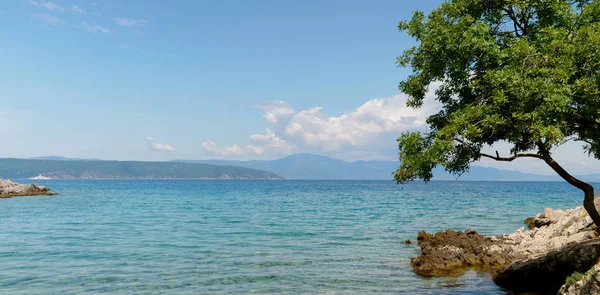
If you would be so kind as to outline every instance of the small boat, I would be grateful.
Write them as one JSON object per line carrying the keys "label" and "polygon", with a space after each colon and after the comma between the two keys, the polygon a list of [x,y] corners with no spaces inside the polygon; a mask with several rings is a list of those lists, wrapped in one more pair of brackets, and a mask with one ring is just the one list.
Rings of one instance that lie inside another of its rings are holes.
{"label": "small boat", "polygon": [[30,177],[29,179],[36,180],[48,180],[52,178],[48,177],[47,177],[40,174],[40,175],[34,177]]}

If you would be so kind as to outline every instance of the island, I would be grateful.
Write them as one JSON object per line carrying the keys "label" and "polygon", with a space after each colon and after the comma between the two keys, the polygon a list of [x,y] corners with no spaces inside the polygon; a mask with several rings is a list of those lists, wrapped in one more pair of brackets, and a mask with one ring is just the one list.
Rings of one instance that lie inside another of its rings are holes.
{"label": "island", "polygon": [[67,161],[61,160],[49,160],[0,158],[0,179],[35,179],[39,180],[56,179],[199,179],[231,179],[272,180],[283,179],[283,177],[270,172],[244,167],[225,165],[219,165],[188,163],[161,162],[125,161],[72,160]]}

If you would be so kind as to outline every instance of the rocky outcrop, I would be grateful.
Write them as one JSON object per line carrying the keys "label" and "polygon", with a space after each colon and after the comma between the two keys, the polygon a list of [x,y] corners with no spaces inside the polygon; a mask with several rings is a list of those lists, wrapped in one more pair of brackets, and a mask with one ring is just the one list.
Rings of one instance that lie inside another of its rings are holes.
{"label": "rocky outcrop", "polygon": [[[593,228],[593,223],[583,206],[566,210],[555,210],[548,208],[534,217],[528,218],[525,222],[531,230],[521,228],[509,235],[495,236],[483,236],[472,230],[462,232],[449,230],[432,234],[420,232],[417,239],[422,253],[411,261],[415,273],[426,276],[451,276],[459,274],[468,269],[486,271],[493,274],[498,285],[512,291],[542,291],[555,294],[564,282],[566,277],[575,271],[584,272],[600,260],[600,240]],[[600,205],[600,199],[596,199],[596,206]]]}
{"label": "rocky outcrop", "polygon": [[[536,258],[519,261],[512,264],[505,270],[493,278],[494,282],[500,286],[511,291],[521,293],[556,294],[565,282],[565,278],[575,272],[584,273],[595,265],[600,257],[600,239],[594,239],[589,241],[565,246],[557,250],[551,251]],[[599,294],[597,293],[581,293],[584,294]]]}
{"label": "rocky outcrop", "polygon": [[527,258],[532,258],[539,254],[548,252],[562,247],[566,245],[591,239],[597,236],[592,229],[593,222],[583,207],[581,206],[563,211],[548,208],[544,209],[543,213],[537,215],[534,219],[535,227],[529,231],[521,228],[511,235],[504,235],[498,238],[503,240],[504,243],[511,245],[514,250],[522,254]]}
{"label": "rocky outcrop", "polygon": [[572,282],[567,279],[567,282],[559,289],[558,295],[581,295],[596,294],[600,294],[600,262],[583,274],[581,276],[581,280]]}
{"label": "rocky outcrop", "polygon": [[498,270],[505,265],[522,257],[520,253],[514,251],[501,240],[491,237],[480,235],[476,231],[468,229],[464,232],[449,230],[433,234],[429,234],[423,231],[419,232],[417,240],[421,249],[421,255],[415,258],[411,259],[411,264],[415,273],[425,276],[450,276],[459,274],[465,270],[473,268],[493,272]]}
{"label": "rocky outcrop", "polygon": [[421,249],[421,255],[411,260],[414,272],[420,275],[429,276],[439,276],[454,275],[470,268],[496,273],[515,261],[523,259],[531,259],[543,253],[558,249],[566,245],[588,240],[598,236],[591,229],[593,222],[582,206],[564,211],[547,208],[535,217],[529,218],[525,221],[533,225],[532,230],[527,231],[522,227],[513,234],[494,237],[480,235],[471,229],[464,232],[448,230],[444,232],[439,232],[432,235],[421,231],[418,236],[418,242]]}
{"label": "rocky outcrop", "polygon": [[15,196],[23,196],[46,195],[56,195],[56,193],[51,192],[47,187],[43,186],[38,186],[34,184],[21,184],[13,182],[9,180],[0,180],[0,198],[9,198]]}

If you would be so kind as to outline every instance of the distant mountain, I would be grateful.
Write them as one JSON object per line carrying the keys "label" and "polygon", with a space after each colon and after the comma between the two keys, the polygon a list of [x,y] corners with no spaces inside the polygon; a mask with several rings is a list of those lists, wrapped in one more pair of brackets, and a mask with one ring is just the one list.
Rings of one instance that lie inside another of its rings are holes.
{"label": "distant mountain", "polygon": [[45,156],[41,157],[32,157],[27,159],[40,160],[48,160],[67,161],[102,161],[101,159],[97,159],[93,158],[92,159],[76,158],[71,158],[56,156]]}
{"label": "distant mountain", "polygon": [[56,179],[281,179],[281,176],[268,172],[245,167],[211,165],[207,164],[160,162],[116,161],[78,160],[73,159],[65,160],[7,159],[0,159],[0,178],[31,178],[37,176],[41,179],[47,178]]}
{"label": "distant mountain", "polygon": [[396,170],[397,164],[393,162],[377,161],[366,161],[348,162],[324,156],[309,154],[294,154],[278,160],[262,160],[240,161],[218,160],[177,160],[173,162],[198,163],[220,165],[232,165],[257,169],[272,172],[281,176],[287,179],[323,179],[374,180],[387,180],[392,179],[392,172]]}
{"label": "distant mountain", "polygon": [[[397,169],[399,162],[391,161],[361,161],[349,162],[324,156],[311,154],[295,154],[276,160],[231,161],[227,160],[178,160],[174,162],[197,163],[220,165],[232,165],[269,171],[289,179],[301,179],[360,180],[393,180],[392,172]],[[476,166],[471,166],[470,172],[462,175],[458,180],[529,181],[547,181],[560,180],[559,176],[551,176],[531,174],[499,169]],[[445,172],[443,168],[435,168],[434,173],[434,180],[455,180],[456,177]],[[596,179],[600,179],[600,175],[596,175]],[[585,179],[591,178],[588,174]]]}
{"label": "distant mountain", "polygon": [[[224,175],[234,178],[244,178],[259,179],[283,177],[287,179],[340,180],[393,180],[392,172],[398,167],[399,161],[361,161],[349,162],[324,156],[311,154],[295,154],[276,160],[258,160],[244,161],[222,160],[176,160],[168,162],[133,162],[105,161],[97,159],[82,159],[51,156],[21,161],[43,161],[65,163],[46,166],[39,164],[42,162],[34,162],[35,166],[48,173],[54,172],[54,177],[67,178],[218,178]],[[563,181],[558,175],[539,175],[472,165],[469,173],[464,174],[457,180],[478,181]],[[13,167],[8,163],[3,163],[4,160],[18,160],[16,159],[0,159],[0,178],[24,178],[33,177],[43,173],[31,168],[24,169],[22,165]],[[238,170],[234,169],[230,172],[225,172],[218,170],[208,173],[209,169],[195,167],[191,172],[181,172],[182,167],[172,168],[163,165],[172,165],[176,163],[199,164],[218,166],[228,166],[232,168],[249,168],[262,173],[269,172],[269,175],[249,173],[245,175]],[[456,177],[445,172],[443,168],[435,168],[434,173],[434,180],[456,180]],[[592,182],[600,182],[600,174],[576,175],[582,180]],[[72,166],[78,168],[63,175],[56,172],[70,167],[70,162],[77,162]],[[152,165],[158,170],[165,169],[161,173],[151,170]],[[142,169],[138,172],[128,174],[131,169]],[[142,163],[140,168],[126,168],[127,166],[138,167],[136,163]],[[80,162],[87,162],[90,166],[82,167]],[[106,165],[111,168],[98,168]]]}

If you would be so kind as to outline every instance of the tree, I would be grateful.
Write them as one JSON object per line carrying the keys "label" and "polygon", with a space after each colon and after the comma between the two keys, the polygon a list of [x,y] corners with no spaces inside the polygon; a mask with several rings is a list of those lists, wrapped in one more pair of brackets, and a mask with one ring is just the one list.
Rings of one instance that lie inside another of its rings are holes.
{"label": "tree", "polygon": [[[399,84],[399,89],[410,97],[406,105],[416,108],[421,107],[429,87],[436,83],[435,97],[442,105],[441,111],[427,118],[428,132],[405,132],[398,138],[400,165],[394,175],[397,182],[402,183],[417,179],[428,181],[433,177],[432,169],[439,165],[457,176],[468,171],[470,164],[483,158],[511,162],[520,158],[534,158],[542,160],[567,182],[584,192],[584,207],[598,228],[600,228],[600,216],[594,204],[594,190],[592,186],[568,173],[552,156],[552,150],[568,141],[580,141],[589,155],[600,160],[600,0],[448,0],[426,16],[421,12],[415,12],[409,21],[400,22],[399,29],[406,32],[417,41],[415,46],[405,51],[398,59],[399,66],[412,68],[412,74]],[[485,154],[481,149],[498,142],[510,143],[511,149],[503,153]]]}

